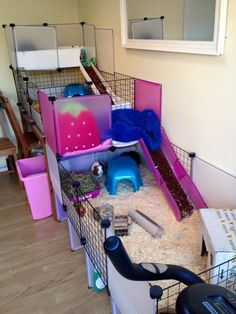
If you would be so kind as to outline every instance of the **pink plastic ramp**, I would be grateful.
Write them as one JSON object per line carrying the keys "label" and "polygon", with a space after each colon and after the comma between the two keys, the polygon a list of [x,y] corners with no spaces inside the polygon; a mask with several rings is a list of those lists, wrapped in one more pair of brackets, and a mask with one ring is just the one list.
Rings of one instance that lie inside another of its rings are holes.
{"label": "pink plastic ramp", "polygon": [[176,219],[178,222],[181,218],[181,215],[180,210],[176,202],[168,188],[159,171],[145,144],[143,140],[141,140],[140,143],[140,145],[148,163],[151,171],[152,171],[157,183],[160,187],[164,193],[172,209]]}
{"label": "pink plastic ramp", "polygon": [[162,132],[162,144],[156,153],[149,152],[144,142],[141,140],[141,147],[151,170],[158,184],[166,195],[167,200],[172,208],[173,212],[175,216],[178,221],[183,218],[189,215],[193,209],[203,208],[207,207],[205,203],[193,182],[175,154],[167,137],[163,129]]}
{"label": "pink plastic ramp", "polygon": [[185,192],[196,209],[207,207],[207,206],[203,199],[192,180],[182,165],[177,156],[166,134],[164,129],[162,129],[162,141],[161,148],[171,167],[175,175]]}

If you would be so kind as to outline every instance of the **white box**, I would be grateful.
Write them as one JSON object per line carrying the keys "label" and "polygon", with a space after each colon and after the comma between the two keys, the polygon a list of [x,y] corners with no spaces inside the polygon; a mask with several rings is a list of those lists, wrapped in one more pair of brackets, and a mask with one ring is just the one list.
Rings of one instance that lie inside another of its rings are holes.
{"label": "white box", "polygon": [[221,209],[205,208],[200,210],[202,240],[205,242],[206,249],[208,253],[208,269],[212,269],[209,272],[210,282],[214,284],[218,284],[224,286],[228,288],[236,289],[235,285],[236,273],[236,209]]}

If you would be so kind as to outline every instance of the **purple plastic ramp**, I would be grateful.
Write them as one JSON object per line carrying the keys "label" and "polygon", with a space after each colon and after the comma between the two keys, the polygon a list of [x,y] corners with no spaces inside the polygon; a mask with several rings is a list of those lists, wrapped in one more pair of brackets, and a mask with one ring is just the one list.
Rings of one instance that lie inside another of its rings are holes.
{"label": "purple plastic ramp", "polygon": [[[192,203],[196,209],[203,208],[207,207],[198,190],[186,171],[181,164],[176,155],[169,141],[164,129],[162,129],[162,140],[161,149],[165,156],[169,164],[179,183]],[[181,218],[181,214],[180,209],[174,198],[169,190],[155,164],[143,140],[141,140],[140,143],[141,147],[152,172],[153,172],[156,181],[166,195],[167,200],[172,208],[173,212],[178,222]]]}
{"label": "purple plastic ramp", "polygon": [[145,81],[146,80],[135,79],[134,95],[135,101],[135,109],[142,111],[146,109],[150,109],[154,111],[157,115],[160,121],[161,121],[161,115],[162,93],[162,86],[161,84]]}
{"label": "purple plastic ramp", "polygon": [[57,151],[57,147],[56,136],[54,118],[54,109],[53,105],[51,101],[49,101],[48,97],[44,92],[40,91],[39,90],[38,94],[41,112],[42,122],[43,124],[44,134],[48,144],[52,150],[56,155]]}
{"label": "purple plastic ramp", "polygon": [[176,219],[178,222],[181,218],[181,214],[179,208],[177,204],[165,183],[153,160],[143,140],[140,140],[140,145],[148,163],[151,171],[152,171],[157,183],[165,194],[166,198],[172,209]]}
{"label": "purple plastic ramp", "polygon": [[161,132],[162,136],[162,141],[161,148],[173,171],[176,177],[187,195],[196,209],[207,207],[207,206],[204,201],[200,194],[195,185],[182,165],[179,160],[163,128]]}

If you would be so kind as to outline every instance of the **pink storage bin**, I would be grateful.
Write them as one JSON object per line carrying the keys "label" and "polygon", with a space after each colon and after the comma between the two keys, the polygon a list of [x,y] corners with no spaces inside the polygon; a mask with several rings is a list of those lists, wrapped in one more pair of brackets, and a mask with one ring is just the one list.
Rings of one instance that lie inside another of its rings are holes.
{"label": "pink storage bin", "polygon": [[43,156],[35,157],[25,159],[17,160],[16,165],[17,171],[21,181],[24,183],[25,188],[28,200],[31,210],[33,220],[37,220],[40,219],[45,218],[52,215],[52,210],[51,203],[50,192],[47,175],[46,168],[45,160]]}

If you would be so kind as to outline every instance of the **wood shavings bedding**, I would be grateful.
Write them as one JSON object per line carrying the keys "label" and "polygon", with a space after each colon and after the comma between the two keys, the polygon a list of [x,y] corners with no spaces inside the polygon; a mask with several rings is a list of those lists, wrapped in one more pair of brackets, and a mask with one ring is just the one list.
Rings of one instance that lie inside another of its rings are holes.
{"label": "wood shavings bedding", "polygon": [[144,185],[134,194],[133,187],[128,181],[123,181],[119,183],[116,196],[109,195],[105,188],[104,188],[99,196],[91,201],[94,206],[100,206],[106,203],[113,205],[115,215],[123,214],[127,214],[129,210],[139,210],[152,219],[164,228],[164,233],[160,239],[154,238],[146,231],[134,222],[132,222],[131,228],[129,236],[122,237],[121,239],[126,249],[134,262],[154,262],[180,265],[189,269],[196,273],[206,270],[206,257],[200,256],[200,221],[198,211],[194,211],[192,215],[183,219],[179,222],[177,222],[171,209],[163,193],[156,183],[153,174],[147,169],[141,166],[140,169]]}

